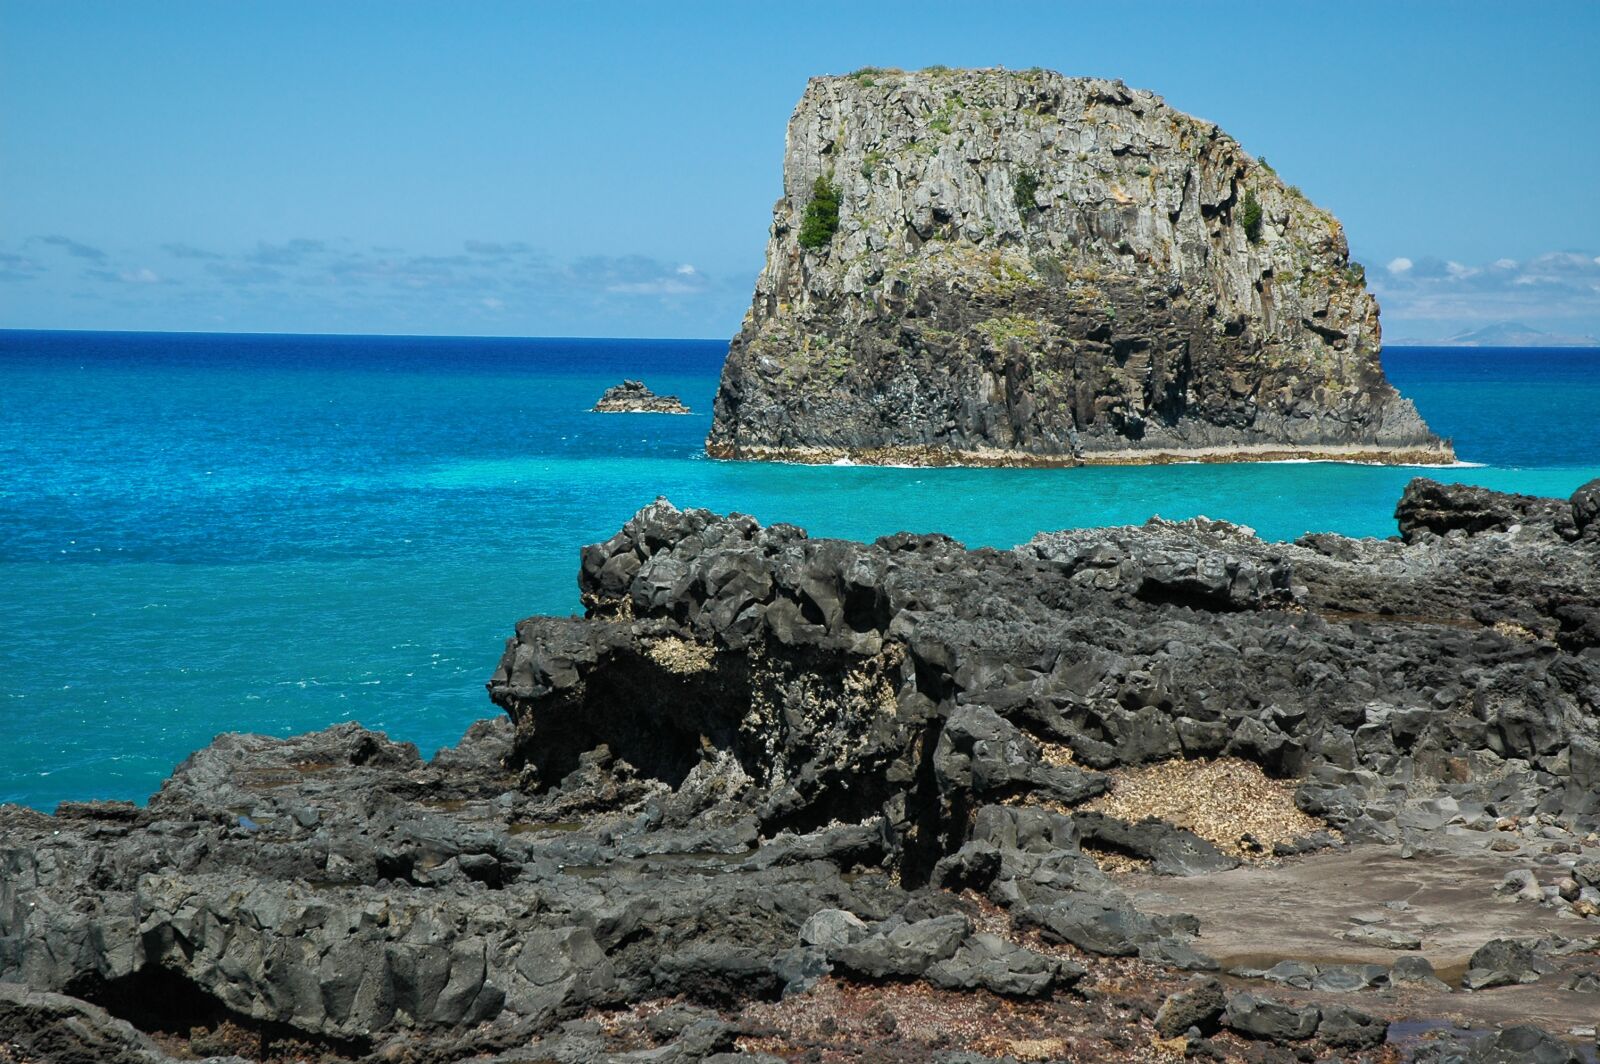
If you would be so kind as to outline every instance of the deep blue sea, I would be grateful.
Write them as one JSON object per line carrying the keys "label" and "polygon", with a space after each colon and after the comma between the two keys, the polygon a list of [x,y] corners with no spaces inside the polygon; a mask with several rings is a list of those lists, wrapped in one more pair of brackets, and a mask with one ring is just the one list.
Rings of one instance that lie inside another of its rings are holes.
{"label": "deep blue sea", "polygon": [[[0,332],[0,800],[48,808],[64,798],[146,798],[180,759],[224,730],[287,734],[353,718],[431,751],[456,740],[470,721],[495,712],[482,688],[516,619],[533,613],[575,611],[578,547],[608,535],[654,497],[802,525],[814,534],[866,538],[904,529],[945,531],[972,545],[1012,546],[1038,530],[1206,515],[1248,523],[1270,538],[1291,538],[1310,529],[1379,536],[1394,534],[1392,507],[1413,470],[1338,464],[1203,465],[1034,471],[791,466],[712,462],[701,454],[724,341],[556,340]],[[1531,493],[1566,495],[1600,472],[1600,350],[1387,350],[1388,375],[1474,466],[1427,474]],[[686,417],[588,414],[600,391],[627,375],[683,397],[697,412]]]}

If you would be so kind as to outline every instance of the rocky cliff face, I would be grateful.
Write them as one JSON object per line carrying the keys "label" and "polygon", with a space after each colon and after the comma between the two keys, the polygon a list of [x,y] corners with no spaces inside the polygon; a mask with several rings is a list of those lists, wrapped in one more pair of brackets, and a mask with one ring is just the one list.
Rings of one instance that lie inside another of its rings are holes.
{"label": "rocky cliff face", "polygon": [[[1176,111],[1154,95],[1116,82],[1031,71],[933,69],[915,73],[870,71],[811,80],[788,128],[784,183],[753,305],[727,357],[707,449],[714,457],[992,464],[1045,464],[1314,456],[1443,463],[1454,457],[1382,374],[1377,306],[1350,256],[1341,225],[1215,126]],[[836,231],[804,247],[800,229],[820,178],[832,184],[840,200]]]}

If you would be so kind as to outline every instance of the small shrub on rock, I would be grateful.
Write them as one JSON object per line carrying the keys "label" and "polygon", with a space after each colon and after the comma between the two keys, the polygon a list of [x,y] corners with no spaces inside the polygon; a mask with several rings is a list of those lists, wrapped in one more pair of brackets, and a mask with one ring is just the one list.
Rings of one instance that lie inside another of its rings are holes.
{"label": "small shrub on rock", "polygon": [[1030,170],[1023,170],[1016,177],[1014,181],[1014,203],[1019,213],[1024,215],[1036,209],[1035,194],[1040,185],[1039,177]]}
{"label": "small shrub on rock", "polygon": [[826,176],[819,176],[814,184],[812,198],[805,210],[798,239],[802,246],[809,249],[820,248],[830,243],[837,229],[839,221],[840,195],[838,187]]}
{"label": "small shrub on rock", "polygon": [[1263,211],[1253,192],[1247,190],[1240,205],[1239,222],[1243,228],[1246,236],[1251,244],[1259,243],[1260,239],[1263,217]]}

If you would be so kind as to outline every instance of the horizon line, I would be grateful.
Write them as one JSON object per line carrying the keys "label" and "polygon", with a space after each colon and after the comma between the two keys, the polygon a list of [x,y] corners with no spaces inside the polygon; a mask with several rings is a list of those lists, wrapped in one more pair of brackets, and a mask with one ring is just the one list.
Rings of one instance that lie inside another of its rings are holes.
{"label": "horizon line", "polygon": [[240,336],[277,337],[337,337],[415,339],[547,340],[638,341],[695,343],[708,342],[730,343],[732,338],[708,337],[610,336],[563,334],[523,335],[459,333],[346,332],[340,331],[321,332],[250,330],[41,328],[0,326],[0,334],[18,333],[125,335]]}
{"label": "horizon line", "polygon": [[[0,334],[19,333],[104,335],[283,337],[339,337],[362,338],[502,340],[633,341],[679,343],[731,343],[732,338],[704,337],[605,336],[568,334],[512,335],[460,333],[327,332],[182,329],[172,330],[126,329],[36,328],[0,326]],[[1413,340],[1381,345],[1379,350],[1531,350],[1600,351],[1600,344],[1509,345],[1487,344],[1453,344],[1440,340]]]}

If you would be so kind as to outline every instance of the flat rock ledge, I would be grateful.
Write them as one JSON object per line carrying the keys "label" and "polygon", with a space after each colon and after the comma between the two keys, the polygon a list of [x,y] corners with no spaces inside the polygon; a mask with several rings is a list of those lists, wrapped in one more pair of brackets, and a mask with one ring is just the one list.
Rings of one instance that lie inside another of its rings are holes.
{"label": "flat rock ledge", "polygon": [[[654,503],[581,557],[584,618],[532,617],[518,624],[488,690],[505,712],[431,758],[352,723],[289,739],[226,734],[182,763],[149,803],[65,802],[54,815],[0,806],[0,1061],[344,1061],[403,1062],[910,1060],[1308,1060],[1471,1062],[1580,1059],[1600,975],[1600,481],[1565,499],[1534,499],[1417,479],[1398,505],[1400,539],[1263,542],[1245,528],[1207,519],[1042,534],[1012,551],[968,550],[944,536],[900,534],[869,544],[810,539],[798,528]],[[1283,799],[1279,814],[1151,799],[1191,765],[1233,782],[1232,805]],[[1410,874],[1432,877],[1432,894],[1401,891]]]}
{"label": "flat rock ledge", "polygon": [[636,380],[624,380],[622,384],[606,389],[591,411],[602,413],[641,413],[688,414],[692,411],[674,395],[657,396],[643,382]]}

